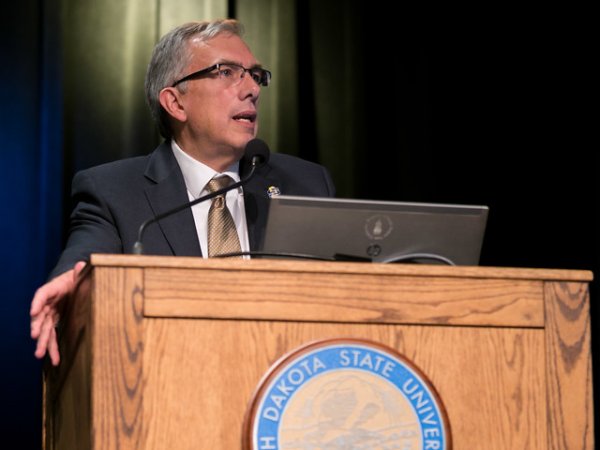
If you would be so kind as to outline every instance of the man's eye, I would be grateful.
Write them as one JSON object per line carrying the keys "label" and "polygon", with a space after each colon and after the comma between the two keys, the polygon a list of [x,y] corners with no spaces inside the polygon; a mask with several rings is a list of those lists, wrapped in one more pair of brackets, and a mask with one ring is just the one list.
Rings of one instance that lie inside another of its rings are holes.
{"label": "man's eye", "polygon": [[221,76],[226,77],[231,77],[233,74],[233,70],[229,68],[220,68],[219,73]]}

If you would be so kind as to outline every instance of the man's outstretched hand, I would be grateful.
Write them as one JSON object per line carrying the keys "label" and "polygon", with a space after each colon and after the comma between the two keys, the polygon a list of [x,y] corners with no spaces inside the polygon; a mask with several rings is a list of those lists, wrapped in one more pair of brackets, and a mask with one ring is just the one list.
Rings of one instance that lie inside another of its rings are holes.
{"label": "man's outstretched hand", "polygon": [[59,315],[62,308],[62,302],[74,291],[77,279],[81,271],[85,266],[86,262],[80,261],[70,270],[54,278],[39,288],[36,292],[32,301],[30,310],[31,322],[31,337],[37,340],[37,344],[35,354],[36,358],[43,358],[47,351],[53,365],[56,366],[60,363],[60,357],[55,327],[59,320]]}

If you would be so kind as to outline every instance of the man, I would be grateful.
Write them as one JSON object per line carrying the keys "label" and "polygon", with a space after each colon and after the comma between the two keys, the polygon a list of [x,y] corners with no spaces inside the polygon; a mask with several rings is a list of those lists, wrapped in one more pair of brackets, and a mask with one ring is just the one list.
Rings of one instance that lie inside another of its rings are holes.
{"label": "man", "polygon": [[[240,161],[247,142],[256,137],[258,125],[257,108],[261,86],[269,85],[271,74],[260,65],[241,38],[241,26],[236,20],[219,20],[212,22],[189,23],[176,28],[163,37],[155,48],[146,74],[146,96],[154,117],[166,141],[148,156],[128,159],[107,164],[78,173],[74,178],[72,194],[76,205],[71,217],[70,233],[67,245],[48,283],[38,289],[31,304],[31,336],[37,340],[36,357],[41,358],[47,353],[55,366],[60,362],[55,330],[62,300],[72,292],[79,274],[91,253],[126,253],[131,251],[140,224],[148,219],[209,192],[212,180],[239,181],[244,164]],[[234,238],[241,251],[254,250],[260,247],[265,227],[269,190],[274,188],[285,195],[331,196],[335,193],[332,182],[324,167],[286,155],[272,154],[269,163],[261,167],[243,190],[232,190],[227,194],[226,203],[236,232]],[[204,202],[150,225],[144,237],[145,254],[205,257],[210,254],[207,225],[210,202]]]}

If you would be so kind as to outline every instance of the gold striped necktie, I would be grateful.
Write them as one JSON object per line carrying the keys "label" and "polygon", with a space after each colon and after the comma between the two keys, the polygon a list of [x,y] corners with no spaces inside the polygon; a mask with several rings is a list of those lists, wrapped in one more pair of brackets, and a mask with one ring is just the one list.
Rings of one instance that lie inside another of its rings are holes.
{"label": "gold striped necktie", "polygon": [[[227,206],[225,198],[225,194],[213,198],[209,211],[208,216],[207,228],[208,256],[212,257],[227,253],[241,252],[241,248],[235,224],[232,216]],[[205,188],[211,193],[217,191],[230,185],[234,181],[228,176],[210,179]]]}

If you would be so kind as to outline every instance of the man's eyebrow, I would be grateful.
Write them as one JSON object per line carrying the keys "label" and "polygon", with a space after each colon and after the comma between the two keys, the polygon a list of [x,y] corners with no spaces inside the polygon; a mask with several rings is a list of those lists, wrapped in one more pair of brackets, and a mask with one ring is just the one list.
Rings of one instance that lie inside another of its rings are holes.
{"label": "man's eyebrow", "polygon": [[[239,61],[235,61],[223,59],[218,61],[214,63],[217,64],[230,64],[237,65],[243,67],[245,67]],[[257,62],[250,67],[248,67],[249,69],[262,68],[262,64]]]}

